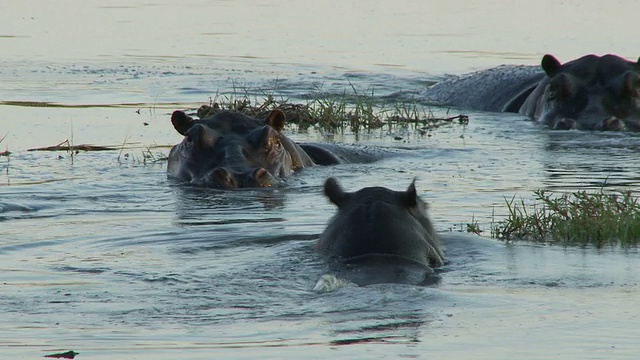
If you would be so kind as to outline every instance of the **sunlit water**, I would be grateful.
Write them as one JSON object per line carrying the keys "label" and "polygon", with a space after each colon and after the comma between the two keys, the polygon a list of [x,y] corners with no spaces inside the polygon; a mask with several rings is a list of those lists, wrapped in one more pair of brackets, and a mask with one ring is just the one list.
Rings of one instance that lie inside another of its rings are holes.
{"label": "sunlit water", "polygon": [[[636,358],[639,349],[637,249],[581,249],[505,243],[457,232],[474,218],[486,229],[505,214],[504,200],[515,195],[528,199],[534,189],[639,189],[639,135],[547,130],[517,115],[468,112],[470,124],[446,126],[423,135],[410,128],[354,136],[288,131],[295,140],[353,142],[410,149],[409,154],[372,163],[310,168],[291,177],[283,188],[226,192],[181,186],[166,179],[165,164],[144,160],[143,152],[164,153],[181,138],[171,127],[168,114],[176,108],[193,108],[218,96],[248,95],[258,100],[266,94],[303,101],[316,95],[367,92],[381,98],[420,90],[445,75],[506,63],[534,64],[548,51],[565,61],[586,53],[616,53],[633,60],[638,54],[636,34],[629,30],[637,13],[628,2],[571,1],[509,6],[502,2],[428,1],[325,2],[312,5],[294,1],[200,2],[36,1],[0,3],[0,129],[0,150],[13,153],[0,161],[0,358],[36,358],[52,353],[75,349],[80,359],[343,358],[587,359]],[[354,190],[369,184],[404,190],[415,176],[420,195],[431,204],[431,214],[444,244],[447,263],[434,285],[381,284],[362,287],[348,284],[328,292],[313,291],[315,284],[333,268],[312,249],[334,209],[320,194],[326,177],[337,176],[346,189]],[[33,152],[26,149],[55,145],[65,140],[78,144],[108,145],[120,149],[103,152]],[[457,109],[433,109],[436,114],[459,114]]]}

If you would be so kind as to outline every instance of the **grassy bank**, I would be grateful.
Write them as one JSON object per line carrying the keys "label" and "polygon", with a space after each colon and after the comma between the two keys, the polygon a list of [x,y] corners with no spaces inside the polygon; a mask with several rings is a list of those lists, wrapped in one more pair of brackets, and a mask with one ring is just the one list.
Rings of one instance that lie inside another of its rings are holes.
{"label": "grassy bank", "polygon": [[[637,245],[640,239],[640,206],[637,198],[630,190],[618,192],[606,193],[602,190],[595,192],[579,191],[571,193],[557,194],[542,190],[536,190],[534,194],[534,200],[533,204],[528,204],[522,199],[516,201],[515,197],[505,202],[508,213],[507,219],[498,222],[492,228],[492,237],[507,241],[523,240],[564,245],[592,245],[598,247],[610,245],[630,246]],[[477,229],[477,224],[472,222],[467,229]]]}

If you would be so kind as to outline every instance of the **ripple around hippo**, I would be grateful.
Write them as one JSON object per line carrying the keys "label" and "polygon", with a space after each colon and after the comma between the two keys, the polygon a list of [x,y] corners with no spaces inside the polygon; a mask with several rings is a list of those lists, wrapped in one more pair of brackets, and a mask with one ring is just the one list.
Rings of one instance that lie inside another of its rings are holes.
{"label": "ripple around hippo", "polygon": [[386,282],[406,282],[413,274],[420,273],[420,282],[427,280],[426,276],[433,273],[433,268],[444,266],[444,255],[437,235],[427,213],[427,205],[417,194],[414,180],[405,191],[395,191],[382,187],[366,187],[355,192],[345,192],[334,178],[330,178],[325,181],[324,193],[338,209],[317,242],[316,251],[343,263],[367,270],[350,274],[362,275],[356,280],[352,276],[348,278],[357,284],[364,284],[381,281]]}

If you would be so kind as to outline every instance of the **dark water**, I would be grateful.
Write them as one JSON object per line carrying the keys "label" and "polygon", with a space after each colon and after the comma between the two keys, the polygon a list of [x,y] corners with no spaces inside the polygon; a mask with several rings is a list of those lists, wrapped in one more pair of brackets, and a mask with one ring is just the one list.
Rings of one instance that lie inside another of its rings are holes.
{"label": "dark water", "polygon": [[[240,95],[260,100],[267,94],[302,101],[319,95],[367,92],[391,101],[396,93],[417,92],[445,74],[504,63],[535,63],[550,42],[566,60],[586,52],[614,52],[634,57],[618,27],[609,26],[603,35],[592,28],[600,13],[624,8],[623,2],[602,6],[592,2],[565,2],[550,16],[565,17],[564,27],[550,18],[544,22],[556,37],[529,31],[536,17],[517,17],[516,12],[549,14],[531,4],[506,17],[499,2],[441,4],[434,2],[324,4],[311,14],[296,2],[161,2],[143,3],[62,2],[56,6],[43,2],[0,5],[0,47],[6,55],[0,61],[0,138],[0,151],[11,150],[11,157],[0,157],[0,358],[29,359],[60,351],[76,350],[80,359],[330,358],[349,358],[584,359],[635,358],[639,348],[637,249],[587,249],[504,243],[456,231],[474,218],[486,229],[505,214],[504,199],[516,195],[529,199],[534,189],[639,189],[638,135],[546,130],[517,115],[468,112],[470,124],[441,127],[425,136],[411,128],[332,136],[315,131],[289,133],[295,140],[358,143],[411,149],[408,155],[366,164],[311,168],[294,175],[283,188],[226,192],[181,186],[166,179],[164,162],[145,161],[144,153],[163,154],[181,138],[170,126],[168,113],[178,108],[194,108],[212,98]],[[335,175],[348,190],[377,185],[404,190],[415,176],[419,194],[431,204],[431,214],[442,238],[448,262],[434,285],[382,284],[359,287],[346,282],[326,292],[312,289],[323,276],[335,270],[312,249],[334,209],[321,195],[322,182]],[[54,145],[63,141],[114,146],[106,152],[31,152],[26,149]],[[437,115],[461,113],[457,109],[429,109]],[[71,15],[75,22],[72,30],[63,20]]]}

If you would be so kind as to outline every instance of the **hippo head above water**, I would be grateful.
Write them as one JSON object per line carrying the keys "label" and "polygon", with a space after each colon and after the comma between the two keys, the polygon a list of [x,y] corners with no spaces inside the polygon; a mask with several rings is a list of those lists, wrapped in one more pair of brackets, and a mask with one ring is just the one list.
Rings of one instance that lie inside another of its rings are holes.
{"label": "hippo head above water", "polygon": [[520,111],[555,129],[618,130],[640,131],[640,63],[628,61],[615,55],[598,56],[594,55],[587,55],[562,65],[553,55],[544,55],[541,64],[546,76],[526,99]]}
{"label": "hippo head above water", "polygon": [[172,114],[171,121],[177,132],[184,136],[183,140],[172,148],[168,157],[167,172],[169,176],[195,185],[226,189],[246,187],[268,187],[276,184],[295,170],[314,164],[307,154],[293,141],[281,133],[285,123],[285,115],[279,110],[274,110],[263,120],[231,112],[220,112],[197,121],[181,111],[176,111]]}
{"label": "hippo head above water", "polygon": [[384,258],[392,260],[403,259],[430,268],[444,265],[443,256],[438,237],[427,214],[427,205],[418,195],[413,181],[406,191],[395,191],[382,187],[367,187],[355,192],[345,192],[334,178],[328,178],[324,186],[324,193],[339,209],[327,226],[316,246],[317,252],[349,262],[365,262],[369,259]]}

